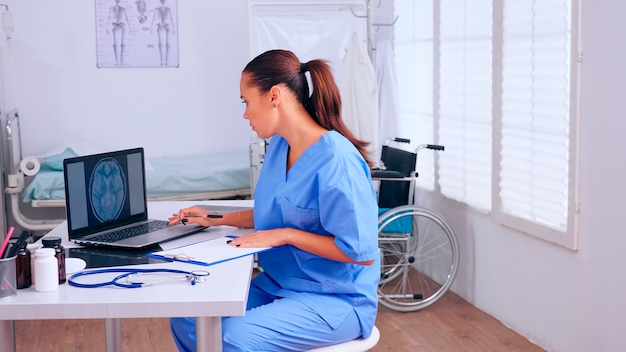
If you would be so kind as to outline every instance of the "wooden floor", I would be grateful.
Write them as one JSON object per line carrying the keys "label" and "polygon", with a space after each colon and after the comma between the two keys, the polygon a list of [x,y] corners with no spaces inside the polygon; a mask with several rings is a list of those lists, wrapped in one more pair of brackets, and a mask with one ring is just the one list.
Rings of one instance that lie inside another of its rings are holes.
{"label": "wooden floor", "polygon": [[[444,297],[433,305],[421,311],[406,313],[393,312],[381,306],[376,324],[381,334],[381,339],[372,352],[392,351],[397,352],[422,352],[511,351],[538,352],[543,350],[508,328],[495,319],[476,308],[454,294],[448,292]],[[17,352],[39,351],[44,352],[100,352],[105,350],[104,341],[104,320],[72,320],[16,321]],[[123,352],[139,351],[164,352],[176,351],[169,329],[168,319],[121,319]]]}

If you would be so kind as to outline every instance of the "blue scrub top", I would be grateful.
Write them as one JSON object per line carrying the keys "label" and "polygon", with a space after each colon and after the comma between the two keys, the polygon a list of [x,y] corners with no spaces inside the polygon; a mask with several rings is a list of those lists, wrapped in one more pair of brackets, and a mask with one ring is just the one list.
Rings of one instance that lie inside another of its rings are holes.
{"label": "blue scrub top", "polygon": [[334,236],[336,245],[348,256],[356,261],[377,260],[374,264],[367,266],[333,261],[301,250],[291,245],[282,246],[259,254],[258,259],[263,271],[254,281],[256,285],[275,296],[296,298],[314,310],[333,328],[339,325],[348,313],[354,310],[358,316],[364,338],[370,335],[377,313],[377,286],[380,275],[380,268],[377,235],[377,203],[368,165],[350,141],[334,130],[326,133],[301,156],[288,172],[286,168],[289,146],[286,140],[276,134],[270,141],[255,191],[254,220],[256,230],[280,228],[294,228],[322,235]]}

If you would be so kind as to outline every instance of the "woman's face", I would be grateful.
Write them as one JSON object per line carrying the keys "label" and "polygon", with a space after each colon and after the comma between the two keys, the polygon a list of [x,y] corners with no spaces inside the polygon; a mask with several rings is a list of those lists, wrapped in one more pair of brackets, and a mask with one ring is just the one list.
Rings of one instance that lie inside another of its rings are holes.
{"label": "woman's face", "polygon": [[240,92],[242,101],[245,105],[245,109],[243,117],[248,120],[251,127],[257,134],[261,138],[268,138],[275,134],[276,134],[277,118],[276,109],[273,108],[272,101],[269,93],[262,94],[257,87],[248,85],[247,73],[243,73],[241,78],[240,85]]}

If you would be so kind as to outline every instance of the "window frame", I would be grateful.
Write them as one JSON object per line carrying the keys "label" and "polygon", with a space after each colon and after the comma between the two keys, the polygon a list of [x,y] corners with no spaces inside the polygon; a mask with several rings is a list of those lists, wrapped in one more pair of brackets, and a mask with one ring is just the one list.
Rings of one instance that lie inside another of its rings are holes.
{"label": "window frame", "polygon": [[[583,57],[581,49],[581,14],[582,0],[571,0],[570,62],[569,119],[569,138],[567,221],[567,227],[564,231],[501,212],[502,202],[500,198],[501,145],[502,113],[503,25],[503,0],[492,0],[492,111],[491,208],[486,215],[501,225],[563,247],[572,250],[578,250],[578,227],[580,209],[579,192],[579,174],[580,72]],[[439,91],[440,71],[439,62],[440,58],[439,7],[440,0],[433,0],[433,74],[432,78],[433,116],[433,139],[436,144],[440,122],[439,107]],[[432,192],[439,198],[466,206],[468,210],[475,209],[470,205],[450,199],[442,194],[439,184],[439,175],[440,169],[439,158],[435,155],[434,176],[434,190],[420,189],[419,192]],[[477,212],[484,213],[483,211],[476,209]]]}
{"label": "window frame", "polygon": [[[570,68],[569,143],[568,203],[567,229],[562,231],[540,224],[501,212],[500,183],[500,155],[502,148],[501,142],[502,116],[501,85],[493,84],[492,107],[493,128],[492,171],[492,208],[491,213],[495,221],[502,225],[559,245],[572,250],[578,250],[578,216],[580,209],[578,189],[579,161],[579,126],[580,64],[582,60],[582,53],[580,49],[580,12],[581,0],[571,0],[571,6]],[[502,58],[503,42],[502,35],[493,35],[493,61],[494,65],[493,76],[493,82],[502,82]],[[493,0],[493,33],[503,34],[503,0]]]}

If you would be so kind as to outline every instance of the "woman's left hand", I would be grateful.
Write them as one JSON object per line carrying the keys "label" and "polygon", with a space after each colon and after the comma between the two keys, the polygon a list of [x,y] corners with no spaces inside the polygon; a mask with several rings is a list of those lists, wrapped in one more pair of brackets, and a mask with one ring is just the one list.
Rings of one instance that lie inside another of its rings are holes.
{"label": "woman's left hand", "polygon": [[245,248],[254,248],[277,247],[285,245],[291,245],[304,251],[335,261],[351,263],[363,265],[370,265],[374,263],[374,260],[359,262],[353,260],[340,250],[334,242],[335,236],[316,234],[292,228],[280,228],[269,230],[260,230],[250,234],[235,238],[229,242],[230,245]]}
{"label": "woman's left hand", "polygon": [[233,239],[230,243],[230,245],[245,248],[279,247],[288,243],[287,238],[289,229],[281,228],[282,229],[265,230],[261,230],[242,236]]}

